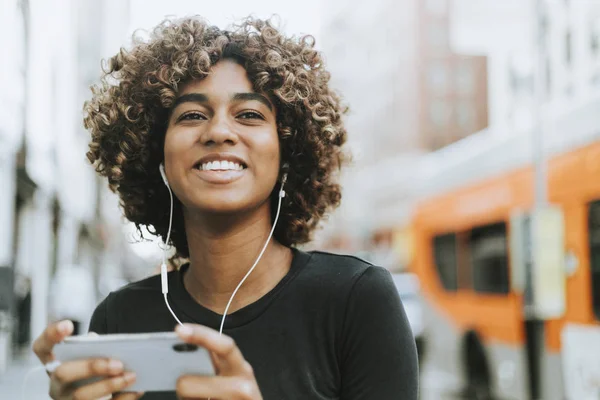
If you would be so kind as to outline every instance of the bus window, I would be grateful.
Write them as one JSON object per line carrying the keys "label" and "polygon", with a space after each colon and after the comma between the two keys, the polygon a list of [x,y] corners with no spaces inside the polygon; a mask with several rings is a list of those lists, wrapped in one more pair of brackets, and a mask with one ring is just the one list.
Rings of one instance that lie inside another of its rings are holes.
{"label": "bus window", "polygon": [[592,296],[593,308],[597,318],[600,318],[600,201],[597,201],[590,204],[589,211],[589,226],[590,258],[591,276]]}
{"label": "bus window", "polygon": [[476,292],[484,293],[505,294],[509,292],[508,252],[507,248],[506,223],[495,224],[479,227],[473,229],[469,238],[469,245],[473,279],[473,287]]}
{"label": "bus window", "polygon": [[457,291],[457,243],[456,234],[453,233],[436,236],[433,241],[435,263],[438,274],[444,288],[449,291]]}

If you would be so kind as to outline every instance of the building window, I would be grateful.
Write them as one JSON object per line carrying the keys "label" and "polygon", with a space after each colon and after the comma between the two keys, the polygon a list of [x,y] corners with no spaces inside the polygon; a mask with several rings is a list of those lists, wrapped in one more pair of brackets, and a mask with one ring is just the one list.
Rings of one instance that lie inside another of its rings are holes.
{"label": "building window", "polygon": [[458,124],[462,130],[471,133],[475,130],[475,125],[476,115],[475,104],[471,102],[467,101],[459,101],[456,106],[456,119]]}
{"label": "building window", "polygon": [[441,16],[445,15],[447,11],[447,0],[427,0],[426,3],[426,7],[427,11],[434,15]]}
{"label": "building window", "polygon": [[588,223],[589,235],[591,279],[592,299],[592,304],[594,312],[597,318],[600,319],[600,201],[595,201],[589,205]]}
{"label": "building window", "polygon": [[565,49],[564,47],[565,55],[565,62],[567,66],[571,66],[573,59],[572,61],[573,56],[572,51],[572,35],[571,31],[567,31],[565,35]]}
{"label": "building window", "polygon": [[458,289],[457,270],[457,239],[456,234],[445,234],[434,237],[433,242],[434,260],[437,272],[444,289],[451,291],[455,291]]}
{"label": "building window", "polygon": [[430,119],[432,124],[437,128],[441,128],[447,126],[450,114],[448,104],[446,101],[440,100],[432,100],[430,106]]}
{"label": "building window", "polygon": [[509,293],[508,255],[506,225],[504,222],[496,224],[475,228],[471,232],[469,239],[470,258],[473,276],[473,287],[475,291],[481,293],[504,294]]}
{"label": "building window", "polygon": [[431,91],[437,94],[443,94],[447,93],[448,89],[448,70],[443,62],[435,62],[429,65],[428,72],[427,83]]}
{"label": "building window", "polygon": [[458,91],[461,94],[469,95],[475,92],[475,72],[472,63],[466,60],[462,60],[458,65],[456,72],[456,83]]}

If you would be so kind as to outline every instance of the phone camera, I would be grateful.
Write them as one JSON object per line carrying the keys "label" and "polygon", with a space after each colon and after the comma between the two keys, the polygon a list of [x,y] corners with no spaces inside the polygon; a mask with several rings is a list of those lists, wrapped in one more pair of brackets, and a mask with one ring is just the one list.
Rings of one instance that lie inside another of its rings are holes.
{"label": "phone camera", "polygon": [[192,352],[197,350],[198,348],[199,347],[193,344],[183,343],[178,343],[180,344],[175,344],[173,347],[174,351],[179,352]]}

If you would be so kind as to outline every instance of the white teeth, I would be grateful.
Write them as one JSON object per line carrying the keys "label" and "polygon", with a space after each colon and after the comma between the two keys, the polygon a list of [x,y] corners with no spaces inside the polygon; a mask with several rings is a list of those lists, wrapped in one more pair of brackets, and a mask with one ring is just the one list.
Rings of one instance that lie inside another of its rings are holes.
{"label": "white teeth", "polygon": [[230,170],[242,170],[245,168],[240,164],[229,161],[212,161],[214,162],[203,163],[200,168],[202,170],[225,170],[223,171]]}

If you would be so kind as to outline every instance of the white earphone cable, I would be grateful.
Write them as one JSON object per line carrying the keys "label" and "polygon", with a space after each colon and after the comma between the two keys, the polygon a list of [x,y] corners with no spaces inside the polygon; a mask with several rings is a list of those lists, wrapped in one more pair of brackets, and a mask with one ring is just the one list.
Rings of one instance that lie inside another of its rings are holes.
{"label": "white earphone cable", "polygon": [[168,246],[170,240],[170,236],[172,227],[173,213],[173,195],[170,187],[167,183],[167,188],[169,192],[170,200],[169,226],[166,240],[164,244],[163,251],[163,261],[161,265],[161,281],[162,291],[166,306],[172,315],[179,325],[184,325],[178,318],[172,309],[168,301],[167,297],[168,293],[167,260],[167,256],[166,254]]}
{"label": "white earphone cable", "polygon": [[[226,316],[233,300],[238,291],[250,274],[251,274],[258,264],[270,242],[277,224],[280,215],[282,200],[285,196],[284,186],[287,179],[287,174],[284,174],[282,180],[278,198],[278,204],[275,218],[270,233],[258,257],[252,266],[237,286],[233,292],[224,311],[219,330],[219,334],[222,335]],[[163,248],[163,261],[161,265],[161,281],[162,291],[167,308],[178,324],[183,325],[170,306],[167,296],[168,292],[168,273],[166,264],[167,260],[166,252],[168,247],[172,227],[173,213],[173,195],[165,174],[163,169],[161,169],[161,174],[169,192],[170,198],[170,203],[169,226],[165,243]]]}
{"label": "white earphone cable", "polygon": [[166,251],[169,245],[170,238],[172,226],[173,214],[173,195],[171,189],[169,185],[167,185],[168,193],[169,191],[170,201],[169,226],[168,229],[166,241],[165,241],[163,249],[163,263],[166,264],[167,260]]}
{"label": "white earphone cable", "polygon": [[271,239],[273,234],[279,217],[281,206],[282,200],[285,194],[283,190],[283,182],[282,187],[279,194],[278,205],[275,219],[267,240],[254,264],[246,274],[235,289],[232,294],[225,309],[222,319],[220,327],[219,332],[222,335],[225,319],[230,306],[237,292],[240,288],[244,282],[253,271],[262,257]]}
{"label": "white earphone cable", "polygon": [[167,293],[163,293],[164,299],[167,307],[170,312],[179,325],[183,325],[183,324],[178,318],[170,306],[170,305],[167,298]]}

